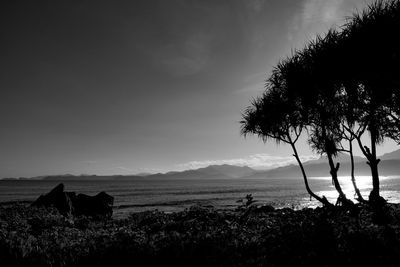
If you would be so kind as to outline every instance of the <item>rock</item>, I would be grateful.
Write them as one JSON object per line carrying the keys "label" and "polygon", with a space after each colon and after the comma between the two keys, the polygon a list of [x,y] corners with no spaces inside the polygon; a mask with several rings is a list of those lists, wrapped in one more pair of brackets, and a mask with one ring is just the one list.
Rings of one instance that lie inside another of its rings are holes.
{"label": "rock", "polygon": [[58,209],[60,213],[65,214],[82,215],[96,217],[111,217],[113,212],[112,208],[114,202],[114,198],[106,193],[102,192],[94,196],[90,196],[83,194],[78,194],[77,196],[75,192],[64,192],[64,185],[61,183],[45,195],[41,195],[36,201],[31,204],[31,206],[44,206],[48,207],[52,206]]}
{"label": "rock", "polygon": [[73,212],[73,205],[71,200],[67,193],[64,192],[64,184],[60,183],[48,193],[44,195],[42,195],[35,201],[30,205],[35,206],[44,206],[48,207],[53,206],[58,209],[60,213],[65,214],[69,214]]}
{"label": "rock", "polygon": [[90,196],[83,194],[78,194],[74,202],[74,207],[75,215],[82,215],[99,217],[111,217],[113,210],[112,210],[114,199],[113,197],[104,192],[100,192],[100,193],[94,196]]}

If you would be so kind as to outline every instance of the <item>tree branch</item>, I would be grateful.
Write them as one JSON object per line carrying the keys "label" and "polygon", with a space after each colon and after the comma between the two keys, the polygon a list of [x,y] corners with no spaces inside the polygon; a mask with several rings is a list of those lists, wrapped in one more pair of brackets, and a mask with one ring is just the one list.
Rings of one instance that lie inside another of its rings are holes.
{"label": "tree branch", "polygon": [[340,164],[338,161],[336,164],[335,171],[337,172],[339,170]]}

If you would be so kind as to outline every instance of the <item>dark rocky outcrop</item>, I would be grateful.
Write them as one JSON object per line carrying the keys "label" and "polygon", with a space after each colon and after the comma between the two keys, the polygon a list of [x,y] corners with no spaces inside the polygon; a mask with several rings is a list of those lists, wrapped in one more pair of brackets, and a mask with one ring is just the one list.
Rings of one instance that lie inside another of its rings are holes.
{"label": "dark rocky outcrop", "polygon": [[73,204],[71,199],[68,193],[64,192],[64,185],[61,183],[55,187],[48,193],[44,195],[41,195],[37,200],[32,203],[32,206],[53,206],[59,210],[61,214],[66,214],[73,213]]}
{"label": "dark rocky outcrop", "polygon": [[78,216],[82,215],[94,217],[111,217],[113,212],[112,208],[113,206],[114,198],[106,193],[105,192],[101,192],[95,196],[91,196],[83,194],[78,194],[78,195],[74,192],[64,192],[64,185],[60,183],[48,193],[40,196],[37,200],[32,203],[32,206],[52,206],[56,208],[63,214],[70,214]]}
{"label": "dark rocky outcrop", "polygon": [[74,203],[74,211],[76,215],[80,215],[95,216],[99,215],[111,217],[113,211],[112,209],[114,198],[106,193],[105,192],[101,192],[94,196],[90,196],[83,194],[78,194],[75,199],[73,203]]}

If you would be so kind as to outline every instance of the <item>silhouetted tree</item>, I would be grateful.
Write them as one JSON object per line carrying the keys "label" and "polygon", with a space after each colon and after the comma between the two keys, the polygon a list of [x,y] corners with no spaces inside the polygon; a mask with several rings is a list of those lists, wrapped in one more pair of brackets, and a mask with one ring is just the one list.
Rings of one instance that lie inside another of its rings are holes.
{"label": "silhouetted tree", "polygon": [[306,107],[309,111],[308,125],[310,129],[310,135],[309,142],[313,149],[322,155],[326,155],[330,169],[333,184],[339,194],[338,203],[350,204],[341,187],[338,178],[339,162],[334,163],[334,159],[341,150],[340,120],[339,87],[337,86],[336,77],[327,72],[327,66],[332,67],[332,63],[336,57],[337,47],[339,39],[336,31],[330,30],[324,37],[318,36],[315,40],[310,42],[300,53],[302,61],[301,67],[307,69],[301,72],[300,79],[307,79],[303,84],[307,87],[303,97],[309,98],[309,95],[314,95],[314,101],[310,105]]}
{"label": "silhouetted tree", "polygon": [[342,141],[347,141],[349,147],[346,149],[342,147],[342,151],[349,153],[351,168],[350,174],[356,198],[360,202],[365,202],[365,201],[357,185],[355,175],[354,157],[353,150],[353,143],[355,139],[355,135],[361,137],[365,131],[365,127],[361,126],[357,123],[357,119],[360,111],[352,100],[352,97],[347,94],[346,89],[345,91],[343,86],[340,91],[340,106],[341,128],[340,132]]}
{"label": "silhouetted tree", "polygon": [[326,155],[328,160],[333,185],[339,194],[338,203],[343,203],[350,204],[343,191],[338,180],[338,171],[340,164],[334,162],[334,159],[340,151],[340,137],[339,133],[340,119],[338,112],[337,98],[337,90],[331,76],[324,72],[326,63],[334,56],[328,52],[336,51],[331,47],[336,44],[330,40],[336,38],[336,32],[331,31],[323,38],[318,36],[316,40],[310,42],[305,49],[298,51],[289,59],[278,64],[270,79],[276,88],[282,88],[292,99],[296,99],[294,108],[301,116],[303,126],[308,130],[309,136],[309,142],[312,148],[321,155]]}
{"label": "silhouetted tree", "polygon": [[[256,134],[265,142],[270,139],[274,140],[278,143],[282,142],[290,145],[293,150],[293,155],[298,163],[302,173],[306,189],[310,196],[316,199],[325,205],[331,205],[324,196],[320,197],[313,192],[310,187],[308,181],[302,162],[296,148],[296,144],[304,128],[302,116],[298,111],[295,101],[286,95],[283,89],[275,86],[271,79],[267,86],[267,89],[263,96],[254,100],[253,101],[251,106],[247,108],[242,116],[243,120],[241,122],[241,133],[245,136],[249,134]],[[274,78],[279,80],[279,74],[276,70]]]}
{"label": "silhouetted tree", "polygon": [[[399,142],[400,116],[399,100],[400,74],[400,39],[395,33],[400,31],[400,1],[379,1],[371,5],[363,13],[354,15],[343,28],[341,32],[330,30],[325,37],[318,37],[302,50],[298,52],[304,58],[304,64],[311,75],[304,75],[304,71],[300,72],[304,79],[309,80],[308,93],[303,94],[309,98],[310,93],[318,98],[311,98],[317,109],[310,108],[314,117],[319,121],[311,132],[311,143],[319,151],[325,152],[330,165],[332,178],[335,183],[335,167],[330,156],[335,154],[343,139],[348,140],[351,163],[354,167],[352,152],[352,141],[356,140],[370,167],[373,185],[369,199],[373,202],[383,202],[379,190],[379,180],[378,165],[380,161],[376,154],[376,146],[383,142],[385,137],[393,138]],[[370,135],[370,146],[363,144],[362,137],[366,130]],[[361,197],[355,183],[353,166],[352,171],[352,179],[357,195]],[[345,129],[348,135],[337,135],[339,128]],[[352,112],[356,113],[356,118],[348,116]],[[335,186],[340,195],[340,188]],[[344,95],[348,98],[340,97]]]}
{"label": "silhouetted tree", "polygon": [[376,146],[383,142],[385,137],[390,137],[395,139],[398,134],[397,121],[399,117],[393,96],[398,94],[400,82],[399,60],[400,42],[396,33],[400,31],[400,1],[377,1],[362,12],[353,16],[343,28],[341,42],[341,56],[337,60],[344,63],[337,73],[343,83],[347,85],[345,89],[350,95],[356,96],[353,100],[361,111],[356,121],[369,132],[370,140],[370,147],[363,144],[360,136],[354,135],[371,169],[373,188],[370,195],[370,201],[380,201],[378,165],[380,161],[376,154]]}
{"label": "silhouetted tree", "polygon": [[[333,183],[340,196],[338,200],[348,202],[340,186],[337,175],[340,164],[333,161],[339,152],[349,152],[351,165],[351,178],[358,200],[363,201],[362,195],[357,187],[354,172],[353,142],[356,141],[370,166],[373,186],[369,197],[370,203],[383,203],[380,192],[378,165],[380,161],[377,157],[376,149],[388,136],[400,144],[400,39],[397,34],[400,30],[400,0],[390,0],[376,2],[359,14],[354,14],[340,30],[330,30],[324,37],[318,36],[301,50],[295,51],[291,57],[279,63],[268,80],[268,88],[264,96],[253,103],[253,107],[246,110],[242,126],[249,122],[251,117],[253,125],[258,125],[259,129],[242,127],[242,133],[255,133],[262,137],[265,142],[265,135],[275,139],[284,136],[287,143],[291,143],[290,136],[294,134],[296,142],[301,131],[308,131],[309,143],[316,152],[327,156]],[[279,122],[285,118],[294,116],[295,120],[279,128]],[[363,143],[365,133],[369,133],[369,146]],[[264,111],[273,114],[273,116],[264,118]],[[279,121],[274,121],[275,112],[279,113]],[[287,129],[277,133],[276,128]],[[272,126],[262,126],[272,122]]]}

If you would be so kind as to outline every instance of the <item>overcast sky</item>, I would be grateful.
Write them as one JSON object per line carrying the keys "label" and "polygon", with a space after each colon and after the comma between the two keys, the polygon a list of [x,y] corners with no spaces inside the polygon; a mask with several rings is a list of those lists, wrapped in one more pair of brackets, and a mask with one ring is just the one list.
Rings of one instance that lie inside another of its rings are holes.
{"label": "overcast sky", "polygon": [[[245,139],[239,135],[241,113],[263,89],[263,83],[278,60],[290,54],[291,50],[302,47],[307,40],[335,25],[341,25],[351,13],[366,6],[367,0],[217,0],[71,1],[30,1],[7,0],[2,2],[0,10],[0,123],[0,177],[32,176],[50,174],[125,174],[174,170],[204,166],[210,164],[247,164],[253,167],[280,165],[291,160],[290,147],[276,146],[274,142],[265,144],[253,137]],[[299,148],[305,158],[313,158],[312,153],[304,143]],[[382,153],[396,149],[393,143],[389,142],[378,151]]]}

